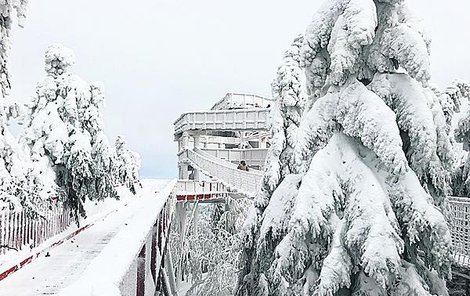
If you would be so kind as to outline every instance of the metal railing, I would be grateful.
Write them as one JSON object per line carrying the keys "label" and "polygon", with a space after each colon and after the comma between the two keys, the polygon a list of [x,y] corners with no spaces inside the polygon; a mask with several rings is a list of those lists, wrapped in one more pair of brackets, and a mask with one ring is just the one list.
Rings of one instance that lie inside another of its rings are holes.
{"label": "metal railing", "polygon": [[197,148],[193,150],[185,150],[179,154],[180,160],[181,162],[189,161],[189,162],[203,171],[207,174],[216,178],[239,192],[247,195],[251,197],[254,197],[260,187],[263,174],[261,171],[256,170],[244,171],[237,169],[237,166],[229,162],[217,158]]}
{"label": "metal railing", "polygon": [[470,268],[470,198],[462,197],[450,197],[447,199],[448,207],[447,218],[449,223],[454,251],[454,257],[456,265],[463,267]]}
{"label": "metal railing", "polygon": [[175,186],[174,191],[176,195],[180,194],[193,193],[200,193],[221,192],[228,192],[227,187],[222,183],[215,181],[204,181],[182,180],[178,180]]}
{"label": "metal railing", "polygon": [[177,202],[196,202],[196,201],[204,203],[205,202],[217,202],[224,201],[228,197],[230,192],[226,186],[223,183],[215,181],[203,181],[183,180],[179,180],[175,186],[174,191],[174,195],[176,195]]}
{"label": "metal railing", "polygon": [[172,193],[176,182],[174,179],[163,189],[157,193],[153,192],[146,196],[142,196],[140,200],[146,206],[138,208],[139,212],[130,218],[122,229],[112,238],[104,249],[93,260],[80,277],[71,285],[62,290],[59,296],[66,296],[80,291],[80,295],[86,296],[99,295],[133,295],[137,296],[154,295],[178,295],[176,289],[170,258],[168,253],[170,225],[175,211],[176,201],[175,197]]}
{"label": "metal railing", "polygon": [[185,131],[194,130],[231,130],[235,131],[242,130],[267,130],[267,120],[270,109],[240,109],[238,110],[217,110],[213,111],[191,112],[182,114],[174,123],[175,129],[175,135],[179,134]]}

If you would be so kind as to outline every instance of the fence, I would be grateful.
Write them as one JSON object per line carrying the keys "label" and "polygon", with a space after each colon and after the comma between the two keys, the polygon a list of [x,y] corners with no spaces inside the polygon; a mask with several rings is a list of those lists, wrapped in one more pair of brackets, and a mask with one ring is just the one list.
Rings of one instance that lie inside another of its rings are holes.
{"label": "fence", "polygon": [[35,217],[23,210],[18,212],[8,211],[0,212],[0,256],[11,250],[19,251],[26,248],[34,248],[49,238],[63,231],[72,223],[72,219],[68,210],[58,205],[56,205],[51,208],[44,208],[41,215]]}
{"label": "fence", "polygon": [[455,263],[460,266],[470,268],[470,198],[460,197],[449,197],[447,201],[448,201],[449,210],[447,214],[447,219],[448,219],[453,243]]}

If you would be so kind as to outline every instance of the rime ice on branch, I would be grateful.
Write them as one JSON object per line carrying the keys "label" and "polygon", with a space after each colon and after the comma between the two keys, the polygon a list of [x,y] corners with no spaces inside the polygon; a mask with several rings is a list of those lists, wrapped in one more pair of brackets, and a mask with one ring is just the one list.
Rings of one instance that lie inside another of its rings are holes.
{"label": "rime ice on branch", "polygon": [[446,295],[445,280],[450,274],[450,234],[439,207],[450,192],[451,171],[454,157],[445,107],[437,93],[429,87],[430,72],[429,53],[430,42],[402,0],[328,0],[315,15],[303,38],[296,40],[290,52],[295,52],[299,60],[285,58],[273,87],[277,103],[273,111],[273,143],[261,191],[243,231],[246,243],[242,258],[244,264],[239,281],[237,295],[402,295]]}

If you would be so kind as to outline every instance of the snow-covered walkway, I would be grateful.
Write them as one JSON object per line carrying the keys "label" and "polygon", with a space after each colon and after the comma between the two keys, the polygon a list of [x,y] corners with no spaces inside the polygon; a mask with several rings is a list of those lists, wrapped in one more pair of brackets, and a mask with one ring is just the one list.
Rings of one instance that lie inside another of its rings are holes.
{"label": "snow-covered walkway", "polygon": [[125,222],[130,220],[146,206],[145,199],[141,197],[160,191],[170,181],[164,180],[148,180],[135,198],[122,205],[122,207],[106,216],[86,230],[80,233],[72,239],[50,250],[50,256],[46,257],[43,255],[21,269],[0,282],[0,295],[28,296],[47,295],[55,295],[62,289],[66,287],[79,278],[84,271],[91,262],[120,230],[128,224]]}

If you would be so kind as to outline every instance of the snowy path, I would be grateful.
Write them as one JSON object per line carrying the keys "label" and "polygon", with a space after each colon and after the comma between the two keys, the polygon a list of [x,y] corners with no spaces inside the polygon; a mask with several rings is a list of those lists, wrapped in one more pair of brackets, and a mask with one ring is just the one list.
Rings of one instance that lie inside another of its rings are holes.
{"label": "snowy path", "polygon": [[126,222],[147,205],[138,197],[160,191],[170,181],[164,180],[151,180],[153,181],[144,183],[144,187],[138,195],[135,200],[130,201],[127,205],[103,218],[85,231],[79,234],[74,238],[54,248],[50,252],[50,257],[43,256],[36,259],[31,263],[2,281],[0,281],[0,295],[28,296],[47,295],[54,295],[80,277],[90,263],[116,234],[119,230],[127,225]]}

